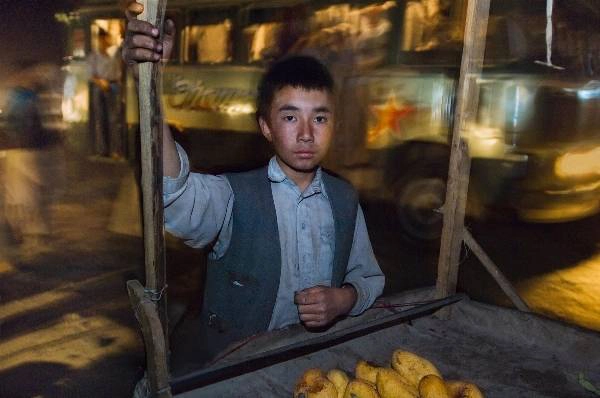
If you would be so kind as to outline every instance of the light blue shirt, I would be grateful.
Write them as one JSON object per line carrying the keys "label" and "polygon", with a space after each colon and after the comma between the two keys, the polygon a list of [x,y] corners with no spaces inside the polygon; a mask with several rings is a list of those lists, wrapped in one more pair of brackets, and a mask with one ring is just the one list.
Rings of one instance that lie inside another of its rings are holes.
{"label": "light blue shirt", "polygon": [[[294,292],[317,285],[330,286],[335,245],[335,231],[331,205],[321,178],[322,172],[320,167],[311,183],[302,193],[294,182],[288,178],[274,157],[269,162],[268,173],[276,211],[282,262],[279,287],[269,329],[277,329],[299,322],[298,310],[294,302]],[[228,248],[232,233],[232,213],[234,194],[228,181],[224,176],[190,173],[189,162],[184,150],[178,145],[180,161],[180,172],[177,178],[163,178],[165,228],[172,234],[185,240],[186,244],[199,248],[213,244],[209,257],[215,259],[222,257]],[[357,292],[357,300],[349,315],[358,315],[371,306],[376,298],[382,293],[385,279],[376,260],[370,243],[362,210],[359,205],[357,213],[355,230],[344,282],[353,286]]]}

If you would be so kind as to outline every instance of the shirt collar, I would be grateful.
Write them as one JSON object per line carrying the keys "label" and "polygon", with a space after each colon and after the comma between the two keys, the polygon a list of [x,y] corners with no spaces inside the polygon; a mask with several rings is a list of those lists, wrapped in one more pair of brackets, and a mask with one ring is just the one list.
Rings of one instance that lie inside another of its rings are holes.
{"label": "shirt collar", "polygon": [[[274,155],[269,161],[268,170],[268,176],[269,180],[273,183],[280,183],[285,182],[297,188],[297,185],[290,179],[287,176],[281,168]],[[307,197],[315,194],[322,193],[327,197],[322,181],[322,170],[321,166],[318,166],[314,179],[311,183],[302,194],[303,197]]]}
{"label": "shirt collar", "polygon": [[270,159],[268,167],[268,177],[271,182],[279,183],[284,181],[288,178],[287,177],[279,165],[277,161],[275,156],[274,156]]}

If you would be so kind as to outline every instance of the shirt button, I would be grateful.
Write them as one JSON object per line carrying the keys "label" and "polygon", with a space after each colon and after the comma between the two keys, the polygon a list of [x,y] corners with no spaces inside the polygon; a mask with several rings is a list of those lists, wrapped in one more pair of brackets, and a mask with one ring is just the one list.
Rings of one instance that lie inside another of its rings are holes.
{"label": "shirt button", "polygon": [[302,223],[301,226],[302,230],[306,229],[305,228],[305,223]]}

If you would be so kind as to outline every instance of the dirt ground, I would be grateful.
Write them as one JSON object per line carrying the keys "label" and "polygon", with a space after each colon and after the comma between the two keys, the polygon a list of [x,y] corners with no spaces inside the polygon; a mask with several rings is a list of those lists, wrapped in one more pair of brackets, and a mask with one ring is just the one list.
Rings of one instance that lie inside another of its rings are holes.
{"label": "dirt ground", "polygon": [[127,163],[94,160],[70,154],[68,158],[67,177],[64,193],[52,207],[52,237],[48,242],[25,248],[15,242],[6,225],[2,223],[2,250],[0,260],[0,293],[2,301],[0,308],[0,396],[9,398],[42,397],[128,397],[136,380],[143,371],[144,355],[135,320],[130,309],[125,286],[125,280],[140,277],[143,258],[142,244],[140,238],[111,232],[107,227],[121,180],[128,170]]}

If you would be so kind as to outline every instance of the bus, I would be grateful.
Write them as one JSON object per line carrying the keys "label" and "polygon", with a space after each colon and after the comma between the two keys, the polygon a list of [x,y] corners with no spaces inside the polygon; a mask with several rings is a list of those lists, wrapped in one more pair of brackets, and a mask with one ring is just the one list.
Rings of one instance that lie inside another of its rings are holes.
{"label": "bus", "polygon": [[[163,102],[166,121],[172,126],[180,143],[187,149],[194,169],[212,172],[250,168],[266,162],[272,151],[259,133],[255,118],[255,88],[267,64],[293,53],[314,55],[330,67],[336,80],[339,110],[334,141],[325,166],[353,183],[364,200],[392,206],[403,235],[413,243],[435,242],[440,235],[451,136],[467,0],[226,0],[170,0],[167,13],[176,23],[178,34],[175,51],[163,74]],[[546,0],[491,0],[483,73],[476,78],[479,108],[461,133],[467,144],[472,161],[467,214],[478,218],[507,211],[528,222],[564,222],[596,214],[600,207],[600,25],[600,6],[593,1],[577,0],[566,5],[555,4],[553,18],[547,18]],[[111,33],[116,54],[124,31],[123,11],[113,1],[87,0],[76,11],[58,16],[70,26],[69,77],[63,104],[64,120],[81,132],[89,121],[89,94],[85,72],[85,58],[95,48],[100,28]],[[128,76],[123,77],[123,118],[131,155],[135,153],[138,114],[134,81]],[[549,20],[554,32],[551,42],[546,32]]]}

